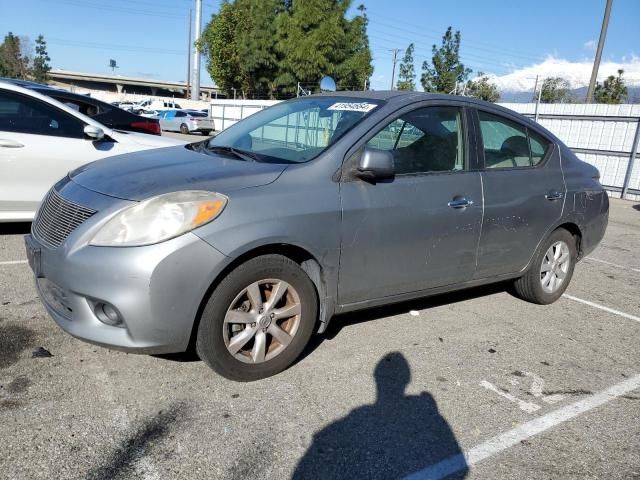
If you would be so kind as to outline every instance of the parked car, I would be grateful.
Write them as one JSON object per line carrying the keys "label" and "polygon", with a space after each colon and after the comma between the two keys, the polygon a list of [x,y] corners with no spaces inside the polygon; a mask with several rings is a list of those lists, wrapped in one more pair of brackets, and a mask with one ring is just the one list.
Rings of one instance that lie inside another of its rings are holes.
{"label": "parked car", "polygon": [[467,97],[395,92],[344,92],[305,97],[280,103],[244,119],[210,139],[180,147],[125,155],[81,167],[58,182],[48,195],[26,239],[29,262],[36,276],[40,298],[57,324],[76,337],[92,343],[133,352],[162,353],[185,351],[193,338],[198,354],[211,368],[229,379],[248,381],[282,372],[298,357],[314,332],[325,332],[332,315],[500,281],[513,281],[518,296],[533,303],[548,304],[558,300],[569,284],[577,261],[590,253],[604,236],[608,218],[608,199],[595,168],[579,160],[559,139],[535,122],[504,108]]}
{"label": "parked car", "polygon": [[149,119],[123,110],[114,105],[99,100],[86,95],[79,94],[37,83],[29,81],[12,79],[0,78],[0,80],[27,88],[60,101],[70,106],[81,113],[90,117],[103,125],[113,129],[160,135],[161,131],[158,120],[153,118]]}
{"label": "parked car", "polygon": [[197,132],[201,133],[206,136],[210,135],[214,129],[214,121],[205,113],[189,110],[168,110],[159,118],[161,129],[165,131],[179,131],[180,133],[187,134]]}
{"label": "parked car", "polygon": [[159,100],[150,99],[139,102],[132,107],[136,110],[162,110],[177,109],[181,109],[181,106],[173,100]]}
{"label": "parked car", "polygon": [[42,199],[54,183],[69,171],[94,160],[123,153],[173,146],[182,142],[157,136],[114,130],[79,112],[75,109],[39,92],[32,88],[26,88],[0,81],[0,222],[15,221],[31,221]]}

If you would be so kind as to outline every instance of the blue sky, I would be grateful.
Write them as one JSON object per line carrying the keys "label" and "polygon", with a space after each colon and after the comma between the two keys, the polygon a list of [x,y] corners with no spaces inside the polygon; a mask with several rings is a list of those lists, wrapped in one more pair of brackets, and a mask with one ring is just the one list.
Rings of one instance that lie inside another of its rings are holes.
{"label": "blue sky", "polygon": [[[422,61],[430,57],[431,43],[439,43],[442,34],[449,24],[462,31],[462,58],[473,70],[503,75],[542,62],[549,56],[575,62],[592,60],[599,33],[605,0],[542,0],[530,1],[486,0],[481,1],[463,0],[406,0],[391,2],[387,0],[363,0],[352,4],[365,3],[370,19],[369,33],[375,68],[371,87],[378,89],[389,88],[391,75],[391,48],[405,49],[412,41],[416,46],[415,62],[418,75]],[[108,59],[115,58],[119,64],[118,74],[172,80],[184,80],[186,75],[186,59],[188,14],[194,0],[84,0],[0,0],[0,35],[9,31],[35,39],[40,32],[47,40],[53,68],[109,74]],[[603,59],[622,64],[640,55],[640,34],[637,29],[640,16],[640,0],[614,0],[613,7]],[[204,18],[206,22],[218,8],[219,0],[204,0]],[[212,83],[205,70],[202,79],[204,83]]]}

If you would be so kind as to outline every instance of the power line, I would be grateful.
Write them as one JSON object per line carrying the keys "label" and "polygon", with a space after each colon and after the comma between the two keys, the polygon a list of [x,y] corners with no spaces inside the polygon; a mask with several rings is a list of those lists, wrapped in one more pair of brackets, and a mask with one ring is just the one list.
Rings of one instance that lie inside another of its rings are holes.
{"label": "power line", "polygon": [[[149,17],[163,18],[170,19],[187,18],[184,14],[180,15],[167,12],[164,13],[146,10],[140,10],[106,5],[98,3],[91,3],[84,0],[57,0],[55,4],[63,4],[91,9],[92,10],[96,9],[101,10],[119,13],[125,13],[137,15],[143,15]],[[40,1],[49,4],[49,0],[38,0]]]}
{"label": "power line", "polygon": [[[376,23],[383,25],[385,21],[395,22],[395,25],[385,24],[392,28],[403,31],[412,32],[408,27],[413,27],[418,30],[412,31],[421,36],[438,40],[442,38],[442,32],[434,29],[425,28],[424,25],[413,24],[405,20],[394,17],[390,17],[386,14],[380,13],[380,17],[384,18],[384,21],[375,16],[375,10],[367,9],[369,24]],[[465,37],[468,40],[473,41],[474,44],[486,45],[488,49],[500,54],[520,56],[529,59],[540,58],[540,55],[527,52],[505,50],[504,45],[495,44],[473,38]],[[433,35],[426,34],[425,32],[433,32]],[[473,48],[481,49],[481,47],[475,47]]]}
{"label": "power line", "polygon": [[47,43],[55,45],[59,45],[83,48],[88,48],[106,50],[116,50],[135,53],[139,52],[178,55],[184,55],[184,51],[164,49],[153,47],[134,46],[92,42],[76,41],[53,38],[47,38]]}

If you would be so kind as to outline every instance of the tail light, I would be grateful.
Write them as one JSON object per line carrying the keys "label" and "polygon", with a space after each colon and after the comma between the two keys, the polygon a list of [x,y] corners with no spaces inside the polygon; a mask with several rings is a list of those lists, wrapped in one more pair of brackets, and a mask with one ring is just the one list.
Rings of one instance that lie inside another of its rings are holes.
{"label": "tail light", "polygon": [[146,121],[139,121],[137,122],[133,122],[129,125],[133,128],[142,129],[151,134],[159,135],[161,134],[161,130],[159,122]]}

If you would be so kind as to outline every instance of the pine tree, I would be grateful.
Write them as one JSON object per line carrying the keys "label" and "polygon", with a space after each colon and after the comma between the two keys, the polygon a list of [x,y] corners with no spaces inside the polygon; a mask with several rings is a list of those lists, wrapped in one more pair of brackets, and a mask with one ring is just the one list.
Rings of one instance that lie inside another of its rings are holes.
{"label": "pine tree", "polygon": [[11,78],[24,79],[28,79],[29,70],[28,59],[22,54],[20,38],[9,32],[5,37],[3,42],[0,46],[0,76]]}
{"label": "pine tree", "polygon": [[51,68],[49,64],[50,58],[47,53],[46,42],[43,36],[39,35],[36,40],[35,54],[36,54],[33,60],[33,66],[31,70],[31,74],[35,82],[46,83],[47,79],[47,75]]}
{"label": "pine tree", "polygon": [[350,0],[293,0],[290,8],[278,17],[278,48],[281,60],[278,82],[290,94],[294,93],[297,81],[307,85],[317,83],[322,76],[329,75],[334,76],[339,88],[356,88],[367,80],[372,71],[371,58],[366,31],[367,20],[365,16],[359,15],[348,21],[345,16],[350,5]]}
{"label": "pine tree", "polygon": [[596,103],[615,104],[619,104],[624,101],[628,93],[623,76],[624,71],[620,69],[617,77],[610,75],[601,85],[599,81],[595,87],[594,98]]}
{"label": "pine tree", "polygon": [[456,90],[458,84],[466,81],[472,70],[465,67],[461,61],[459,53],[461,38],[460,31],[452,32],[452,27],[449,27],[442,38],[442,43],[439,49],[435,44],[432,47],[432,63],[424,62],[422,67],[423,71],[421,78],[421,84],[426,92],[450,93]]}
{"label": "pine tree", "polygon": [[412,42],[407,48],[400,64],[397,86],[398,91],[399,90],[415,91],[415,78],[414,59],[413,55],[414,51],[414,45]]}
{"label": "pine tree", "polygon": [[218,86],[229,95],[235,87],[247,98],[261,97],[290,96],[295,94],[297,81],[306,84],[317,84],[322,76],[331,74],[342,88],[362,88],[372,72],[371,57],[366,29],[368,22],[364,7],[359,7],[360,14],[350,19],[345,18],[351,0],[233,0],[225,1],[205,29],[198,47],[208,58],[207,69]]}

